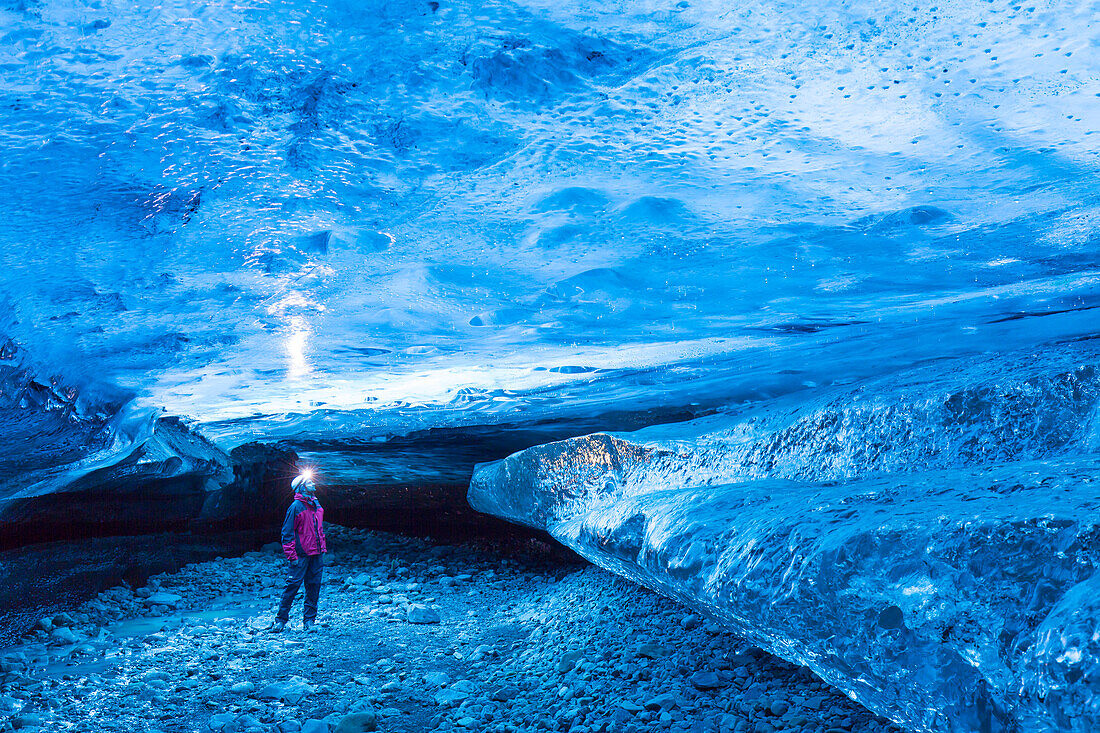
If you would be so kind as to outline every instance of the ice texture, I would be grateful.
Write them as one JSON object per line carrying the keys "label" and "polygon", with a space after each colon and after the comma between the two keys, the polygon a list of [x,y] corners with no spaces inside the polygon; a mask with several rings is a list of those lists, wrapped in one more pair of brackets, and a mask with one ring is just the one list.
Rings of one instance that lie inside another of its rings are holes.
{"label": "ice texture", "polygon": [[925,360],[1090,333],[1100,299],[1097,194],[1100,48],[1094,42],[1095,4],[1043,1],[1016,6],[974,1],[788,3],[774,0],[680,2],[341,0],[106,2],[38,0],[0,5],[0,190],[0,332],[30,351],[46,377],[121,387],[146,408],[194,418],[225,448],[292,430],[317,438],[347,422],[364,440],[437,426],[503,422],[757,398],[905,368]]}
{"label": "ice texture", "polygon": [[931,368],[847,390],[784,411],[777,406],[623,434],[597,434],[539,446],[478,467],[468,493],[474,508],[548,531],[597,564],[684,601],[785,659],[805,665],[868,707],[915,731],[1093,731],[1100,725],[1100,603],[1100,511],[1097,424],[1100,379],[1095,352],[1066,345],[1067,356],[1093,359],[1052,373],[1020,367],[1028,359]]}

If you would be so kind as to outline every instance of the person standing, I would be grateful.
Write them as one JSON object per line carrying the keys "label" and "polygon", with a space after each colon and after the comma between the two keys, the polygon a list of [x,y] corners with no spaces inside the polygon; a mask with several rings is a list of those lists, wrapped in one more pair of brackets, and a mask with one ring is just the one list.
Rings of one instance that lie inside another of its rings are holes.
{"label": "person standing", "polygon": [[290,610],[299,588],[305,584],[303,623],[303,629],[308,632],[313,631],[317,613],[326,546],[323,524],[323,510],[316,496],[316,485],[310,472],[304,472],[292,481],[291,487],[295,492],[294,500],[288,510],[282,527],[281,540],[285,555],[290,564],[276,619],[271,628],[272,632],[281,633],[288,623]]}

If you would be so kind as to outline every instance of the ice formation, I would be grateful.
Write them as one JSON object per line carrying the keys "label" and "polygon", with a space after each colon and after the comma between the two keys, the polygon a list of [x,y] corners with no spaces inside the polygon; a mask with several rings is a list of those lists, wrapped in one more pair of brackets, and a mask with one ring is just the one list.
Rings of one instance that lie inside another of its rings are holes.
{"label": "ice formation", "polygon": [[[913,542],[987,504],[989,528],[1017,527],[997,547],[1007,573],[1017,567],[1012,542],[1032,543],[1052,565],[1032,573],[1042,620],[1021,588],[1015,612],[996,589],[935,576],[902,602],[897,579],[837,599],[851,619],[888,612],[875,634],[825,642],[797,618],[723,617],[782,653],[805,660],[872,706],[918,727],[1085,725],[1091,718],[1092,649],[1054,629],[1088,627],[1095,601],[1058,568],[1090,553],[1056,549],[1092,526],[1085,481],[1100,443],[1094,344],[1100,292],[1100,58],[1094,1],[1008,3],[962,0],[791,3],[784,0],[514,0],[213,0],[15,0],[0,5],[0,418],[0,514],[9,544],[35,538],[30,517],[63,517],[67,502],[96,502],[172,523],[250,512],[263,450],[325,464],[335,485],[369,496],[374,487],[463,487],[475,464],[543,444],[476,475],[474,499],[504,516],[550,529],[602,562],[679,594],[685,588],[645,553],[698,538],[721,560],[753,531],[722,508],[739,500],[780,555],[794,497],[815,508],[802,534],[806,561],[827,572],[828,541],[844,547],[878,531],[838,512],[834,535],[811,531],[842,502],[894,496],[911,523],[881,523]],[[821,585],[797,585],[792,574],[684,596],[722,615],[728,601],[802,593],[807,606],[826,602]],[[944,544],[882,548],[913,555],[860,556],[883,572],[931,556],[967,536],[945,533]],[[939,671],[987,680],[969,719]],[[919,615],[923,597],[960,606],[952,633]],[[593,534],[639,543],[642,565],[601,549]],[[896,644],[913,642],[947,656],[923,669]],[[1019,646],[971,629],[981,612]],[[904,688],[944,695],[935,711],[903,696]],[[1015,471],[1022,488],[1002,501],[993,498]],[[145,503],[167,502],[172,511],[153,517]],[[1040,485],[1067,489],[1046,502]]]}
{"label": "ice formation", "polygon": [[973,363],[969,369],[935,367],[829,396],[812,405],[767,409],[616,435],[598,434],[535,447],[477,468],[469,500],[476,508],[545,530],[600,565],[682,600],[746,635],[778,655],[808,666],[867,706],[917,731],[1091,731],[1100,725],[1096,592],[1100,590],[1100,502],[1095,491],[1100,461],[1095,452],[1100,411],[1100,356],[1092,348],[1063,347],[1083,363],[1064,372],[1019,368],[1036,353],[1018,354],[1007,364]]}

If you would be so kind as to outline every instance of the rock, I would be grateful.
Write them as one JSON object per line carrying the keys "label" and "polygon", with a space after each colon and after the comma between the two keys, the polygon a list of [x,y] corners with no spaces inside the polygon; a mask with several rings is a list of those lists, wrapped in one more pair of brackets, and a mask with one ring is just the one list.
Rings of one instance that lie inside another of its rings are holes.
{"label": "rock", "polygon": [[775,716],[780,717],[786,714],[789,709],[789,704],[783,700],[774,700],[768,707],[768,711]]}
{"label": "rock", "polygon": [[240,682],[230,687],[230,691],[236,694],[249,694],[255,690],[255,684],[245,681],[244,682]]}
{"label": "rock", "polygon": [[393,680],[381,686],[380,691],[386,693],[390,693],[395,692],[401,689],[401,684],[398,680]]}
{"label": "rock", "polygon": [[718,723],[719,733],[732,733],[737,730],[739,720],[736,716],[729,714],[723,714]]}
{"label": "rock", "polygon": [[263,688],[259,693],[259,697],[263,699],[276,699],[291,704],[296,704],[308,695],[313,693],[316,689],[305,680],[300,677],[293,677],[284,682],[273,683]]}
{"label": "rock", "polygon": [[655,696],[646,701],[644,704],[645,709],[650,711],[663,710],[669,710],[677,705],[677,700],[675,696],[669,693],[664,693]]}
{"label": "rock", "polygon": [[176,608],[183,599],[181,596],[163,591],[158,591],[143,600],[144,603],[151,606],[156,605],[162,605],[171,608]]}
{"label": "rock", "polygon": [[53,630],[50,634],[51,640],[58,644],[73,644],[78,643],[81,639],[70,629],[65,627],[61,627]]}
{"label": "rock", "polygon": [[690,614],[681,619],[681,626],[686,630],[692,630],[699,627],[701,624],[701,618],[695,614]]}
{"label": "rock", "polygon": [[406,617],[408,622],[416,624],[431,624],[440,623],[440,615],[436,610],[420,604],[411,604],[407,612]]}
{"label": "rock", "polygon": [[433,697],[437,705],[445,706],[459,703],[467,699],[470,695],[459,690],[448,688],[435,693]]}
{"label": "rock", "polygon": [[[237,729],[243,732],[246,731],[260,731],[261,733],[266,730],[265,726],[254,716],[245,714],[239,717],[236,722]],[[327,729],[323,732],[327,733]]]}
{"label": "rock", "polygon": [[467,728],[472,728],[476,726],[477,722],[475,718],[468,716],[461,718],[456,722],[459,726]]}
{"label": "rock", "polygon": [[690,682],[692,686],[699,690],[711,690],[720,688],[725,686],[717,674],[711,671],[702,671],[694,673],[690,678]]}
{"label": "rock", "polygon": [[571,670],[581,658],[583,656],[583,652],[578,650],[573,650],[562,655],[557,665],[557,671],[559,674],[563,674]]}
{"label": "rock", "polygon": [[330,733],[331,728],[328,722],[318,719],[308,719],[301,725],[301,733]]}
{"label": "rock", "polygon": [[508,702],[520,696],[521,692],[519,688],[513,685],[507,685],[497,689],[491,694],[490,699],[497,702]]}
{"label": "rock", "polygon": [[665,655],[668,651],[663,647],[654,643],[645,643],[637,647],[636,653],[640,656],[652,659],[656,659]]}
{"label": "rock", "polygon": [[367,711],[363,712],[357,712],[346,715],[342,718],[336,727],[334,733],[364,733],[377,730],[377,715],[372,711]]}
{"label": "rock", "polygon": [[232,713],[219,713],[210,717],[207,722],[206,726],[208,730],[220,733],[228,728],[235,729],[236,716]]}
{"label": "rock", "polygon": [[434,699],[438,705],[452,705],[457,704],[469,698],[477,690],[476,685],[468,680],[459,680],[450,687],[440,691],[434,695]]}
{"label": "rock", "polygon": [[72,616],[67,613],[61,613],[54,616],[52,620],[53,627],[73,627],[76,623]]}
{"label": "rock", "polygon": [[441,671],[436,671],[425,674],[423,679],[428,685],[437,686],[445,686],[450,682],[450,678],[448,674]]}
{"label": "rock", "polygon": [[14,717],[11,721],[12,727],[17,730],[25,728],[40,727],[44,725],[44,721],[40,716],[28,714]]}
{"label": "rock", "polygon": [[617,707],[611,714],[611,721],[621,725],[632,720],[634,715],[621,707]]}

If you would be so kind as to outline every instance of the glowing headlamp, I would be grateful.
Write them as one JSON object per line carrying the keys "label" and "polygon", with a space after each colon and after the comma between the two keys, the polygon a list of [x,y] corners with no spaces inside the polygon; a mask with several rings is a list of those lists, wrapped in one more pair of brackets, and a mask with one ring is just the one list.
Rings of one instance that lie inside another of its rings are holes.
{"label": "glowing headlamp", "polygon": [[298,476],[293,479],[291,483],[291,489],[296,490],[303,486],[308,484],[309,488],[311,489],[315,488],[314,473],[312,469],[305,468],[307,469],[302,469]]}

